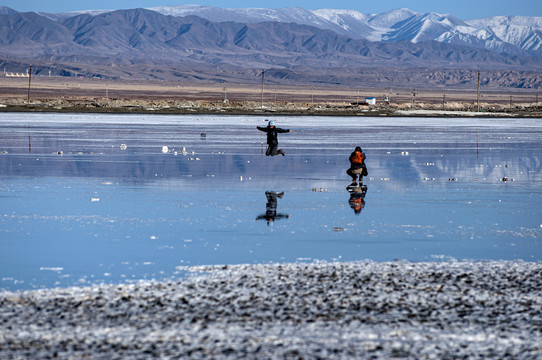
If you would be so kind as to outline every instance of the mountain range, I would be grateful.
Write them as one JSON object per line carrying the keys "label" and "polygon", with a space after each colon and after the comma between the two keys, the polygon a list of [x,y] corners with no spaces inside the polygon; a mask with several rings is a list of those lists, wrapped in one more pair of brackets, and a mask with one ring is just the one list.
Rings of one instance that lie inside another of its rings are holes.
{"label": "mountain range", "polygon": [[[278,81],[341,83],[354,74],[365,73],[391,82],[400,69],[450,69],[449,73],[461,74],[461,68],[472,72],[478,69],[490,70],[502,78],[504,72],[513,73],[519,82],[509,81],[507,86],[530,87],[539,86],[542,67],[542,17],[500,17],[463,21],[452,16],[432,13],[422,14],[404,8],[370,16],[354,10],[307,10],[299,8],[267,9],[228,9],[191,5],[140,9],[49,14],[32,12],[22,13],[6,7],[0,7],[0,67],[19,67],[30,62],[37,73],[49,71],[59,75],[77,75],[120,78],[195,79],[223,82],[252,77],[262,69],[272,70],[272,79]],[[460,82],[433,73],[432,83]]]}
{"label": "mountain range", "polygon": [[[302,24],[329,30],[356,39],[396,42],[406,40],[414,43],[433,40],[439,42],[470,46],[514,54],[520,54],[524,51],[542,57],[542,17],[510,16],[502,16],[463,21],[449,14],[421,13],[406,9],[397,9],[378,14],[365,14],[355,10],[322,9],[318,10],[306,10],[302,8],[262,9],[258,8],[228,9],[196,5],[180,5],[148,8],[161,14],[181,17],[194,15],[215,22],[223,22],[228,21],[244,23],[274,22]],[[70,17],[78,13],[61,13],[48,15],[52,18]],[[95,15],[103,13],[97,10],[89,12]]]}

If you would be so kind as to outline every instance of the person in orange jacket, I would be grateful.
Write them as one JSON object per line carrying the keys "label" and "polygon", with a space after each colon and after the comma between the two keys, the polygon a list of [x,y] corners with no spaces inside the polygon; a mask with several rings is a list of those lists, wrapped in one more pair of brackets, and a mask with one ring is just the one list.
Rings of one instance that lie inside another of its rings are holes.
{"label": "person in orange jacket", "polygon": [[363,177],[368,175],[367,168],[365,162],[366,157],[361,148],[361,147],[357,146],[351,154],[349,158],[350,164],[350,168],[345,172],[352,177],[352,184],[355,185],[357,184],[357,178],[359,174],[359,180],[362,184]]}

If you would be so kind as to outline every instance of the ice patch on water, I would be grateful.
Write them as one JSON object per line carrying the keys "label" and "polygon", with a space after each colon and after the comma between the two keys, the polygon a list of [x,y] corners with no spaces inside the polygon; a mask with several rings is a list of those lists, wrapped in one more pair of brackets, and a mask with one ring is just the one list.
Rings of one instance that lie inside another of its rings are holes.
{"label": "ice patch on water", "polygon": [[439,260],[449,262],[457,262],[458,260],[453,257],[441,254],[435,254],[430,256],[430,258],[437,260]]}
{"label": "ice patch on water", "polygon": [[40,267],[40,271],[62,271],[65,269],[62,267]]}
{"label": "ice patch on water", "polygon": [[496,235],[503,235],[509,237],[530,238],[538,238],[542,237],[542,232],[536,229],[533,229],[521,228],[520,231],[508,230],[495,230]]}

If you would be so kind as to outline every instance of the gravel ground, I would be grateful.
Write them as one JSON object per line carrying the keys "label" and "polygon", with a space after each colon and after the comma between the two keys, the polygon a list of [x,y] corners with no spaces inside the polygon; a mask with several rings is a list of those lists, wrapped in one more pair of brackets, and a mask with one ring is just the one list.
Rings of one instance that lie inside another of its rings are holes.
{"label": "gravel ground", "polygon": [[368,358],[374,359],[407,358],[418,359],[495,358],[542,359],[542,263],[497,261],[493,262],[376,263],[372,262],[248,265],[185,268],[192,275],[182,281],[156,282],[0,293],[0,359],[139,359],[152,358],[237,359],[241,358],[332,359]]}
{"label": "gravel ground", "polygon": [[530,102],[517,103],[511,108],[508,99],[503,100],[498,103],[481,103],[482,112],[478,111],[477,105],[471,101],[448,102],[443,106],[441,102],[435,103],[422,102],[418,101],[413,109],[410,99],[406,102],[387,105],[381,103],[376,106],[354,105],[349,102],[304,102],[300,101],[278,102],[267,102],[263,104],[259,101],[251,101],[229,102],[202,100],[149,100],[147,94],[144,99],[131,98],[110,100],[90,98],[82,99],[76,99],[58,98],[46,100],[33,99],[29,104],[25,98],[0,99],[0,113],[6,112],[105,113],[169,114],[263,115],[273,116],[286,115],[301,115],[350,116],[439,117],[470,117],[474,116],[487,117],[542,117],[542,107]]}

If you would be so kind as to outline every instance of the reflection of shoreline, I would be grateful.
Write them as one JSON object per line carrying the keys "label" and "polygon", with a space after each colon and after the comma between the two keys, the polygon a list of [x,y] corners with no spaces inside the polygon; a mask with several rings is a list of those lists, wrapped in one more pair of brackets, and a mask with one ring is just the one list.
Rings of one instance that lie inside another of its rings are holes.
{"label": "reflection of shoreline", "polygon": [[[194,156],[175,156],[171,154],[124,154],[119,150],[119,154],[85,154],[81,155],[69,154],[58,155],[28,154],[28,149],[25,154],[0,154],[0,168],[4,176],[45,177],[53,176],[68,177],[119,179],[130,181],[149,181],[188,178],[199,179],[204,178],[208,181],[221,181],[225,178],[235,179],[253,177],[256,173],[261,177],[311,181],[310,186],[332,188],[340,178],[333,178],[334,173],[340,173],[344,164],[338,163],[331,165],[325,159],[312,159],[311,163],[305,163],[305,157],[292,155],[290,162],[281,165],[280,169],[271,170],[262,163],[254,160],[257,155],[234,155],[198,154]],[[372,154],[370,165],[372,170],[370,176],[365,178],[366,182],[378,182],[383,186],[394,186],[416,182],[438,185],[452,181],[475,183],[501,183],[505,176],[511,183],[518,182],[542,183],[542,159],[535,156],[523,156],[503,158],[498,155],[484,155],[467,157],[462,155],[440,157],[425,155],[403,157],[390,155]],[[300,174],[313,171],[308,179],[302,179]],[[199,160],[189,160],[197,156]]]}
{"label": "reflection of shoreline", "polygon": [[470,155],[463,152],[457,154],[433,155],[422,154],[417,156],[411,155],[407,156],[373,155],[371,159],[378,164],[370,166],[373,170],[369,179],[375,181],[391,184],[403,184],[412,183],[412,181],[432,183],[438,184],[457,181],[464,182],[499,183],[505,178],[515,181],[542,182],[542,160],[536,156],[510,156],[510,154],[502,156],[507,152],[500,150],[490,154]]}
{"label": "reflection of shoreline", "polygon": [[[65,177],[98,178],[126,180],[131,182],[181,179],[198,181],[203,178],[208,182],[230,180],[239,182],[239,177],[248,178],[256,174],[260,177],[296,181],[302,180],[311,182],[310,186],[334,188],[341,179],[332,177],[336,173],[342,172],[343,163],[329,164],[325,158],[313,158],[310,163],[305,162],[306,157],[292,155],[290,162],[282,164],[280,168],[270,168],[255,159],[258,155],[234,155],[198,154],[194,156],[176,156],[172,154],[144,154],[122,153],[119,149],[118,154],[30,154],[0,154],[0,169],[4,176],[17,177],[48,177],[52,176]],[[542,162],[535,156],[523,156],[503,158],[497,154],[474,156],[456,155],[443,158],[430,155],[408,156],[400,156],[372,154],[370,165],[372,170],[370,176],[365,178],[365,182],[379,182],[379,186],[390,187],[409,184],[414,182],[439,185],[451,182],[486,183],[503,183],[502,178],[508,178],[510,183],[519,182],[542,183]],[[311,178],[302,178],[300,174],[311,172]]]}

